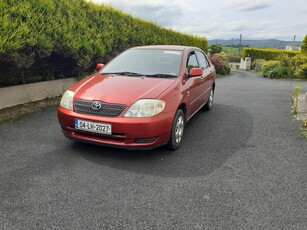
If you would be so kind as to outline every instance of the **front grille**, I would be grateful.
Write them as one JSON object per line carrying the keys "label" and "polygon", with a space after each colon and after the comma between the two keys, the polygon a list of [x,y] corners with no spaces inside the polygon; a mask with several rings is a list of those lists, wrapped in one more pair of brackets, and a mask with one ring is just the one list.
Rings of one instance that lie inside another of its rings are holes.
{"label": "front grille", "polygon": [[[81,113],[85,114],[89,114],[101,116],[110,117],[114,117],[119,116],[126,107],[126,105],[116,104],[112,104],[106,103],[99,101],[76,100],[75,100],[74,101],[74,107],[75,111]],[[101,106],[101,108],[97,110],[94,110],[92,107],[93,102],[100,102]]]}

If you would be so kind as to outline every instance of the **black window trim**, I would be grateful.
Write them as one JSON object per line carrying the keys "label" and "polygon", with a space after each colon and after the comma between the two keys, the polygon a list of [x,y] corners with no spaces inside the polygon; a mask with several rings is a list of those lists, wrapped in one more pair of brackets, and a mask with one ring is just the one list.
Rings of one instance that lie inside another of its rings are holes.
{"label": "black window trim", "polygon": [[193,50],[195,49],[191,50],[190,50],[187,58],[186,67],[187,69],[188,61],[191,55],[192,57],[193,53],[195,55],[198,67],[200,68],[199,61],[197,57],[196,51],[198,50]]}

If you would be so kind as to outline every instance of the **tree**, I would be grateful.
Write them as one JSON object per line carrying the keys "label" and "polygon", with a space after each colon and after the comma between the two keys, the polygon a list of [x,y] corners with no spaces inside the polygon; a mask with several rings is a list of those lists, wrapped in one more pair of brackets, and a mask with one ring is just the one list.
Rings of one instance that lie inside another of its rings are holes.
{"label": "tree", "polygon": [[218,45],[212,45],[210,50],[210,54],[213,55],[217,53],[221,53],[222,51],[222,47]]}
{"label": "tree", "polygon": [[302,45],[301,48],[302,53],[307,54],[307,33],[305,37]]}

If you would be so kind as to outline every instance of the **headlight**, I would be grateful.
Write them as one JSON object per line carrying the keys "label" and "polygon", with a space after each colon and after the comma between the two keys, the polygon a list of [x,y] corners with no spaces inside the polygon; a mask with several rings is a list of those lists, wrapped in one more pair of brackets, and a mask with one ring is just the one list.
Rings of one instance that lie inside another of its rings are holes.
{"label": "headlight", "polygon": [[160,113],[164,110],[165,104],[165,102],[161,100],[155,99],[141,99],[137,101],[127,110],[127,111],[124,115],[124,117],[150,117],[156,115]]}
{"label": "headlight", "polygon": [[60,106],[61,106],[67,109],[72,110],[73,110],[73,102],[74,92],[69,90],[67,90],[64,94],[61,99]]}

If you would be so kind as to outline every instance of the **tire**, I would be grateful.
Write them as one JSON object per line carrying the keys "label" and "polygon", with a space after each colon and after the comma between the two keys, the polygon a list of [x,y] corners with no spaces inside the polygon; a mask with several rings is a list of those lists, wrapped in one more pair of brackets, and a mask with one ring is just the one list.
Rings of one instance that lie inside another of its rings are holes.
{"label": "tire", "polygon": [[212,109],[214,98],[214,90],[212,89],[211,88],[210,95],[207,102],[206,103],[203,107],[204,110],[209,111]]}
{"label": "tire", "polygon": [[171,150],[175,150],[178,149],[181,143],[184,131],[185,125],[185,116],[182,110],[180,109],[179,109],[176,114],[173,123],[172,130],[169,141],[166,146],[167,148]]}

